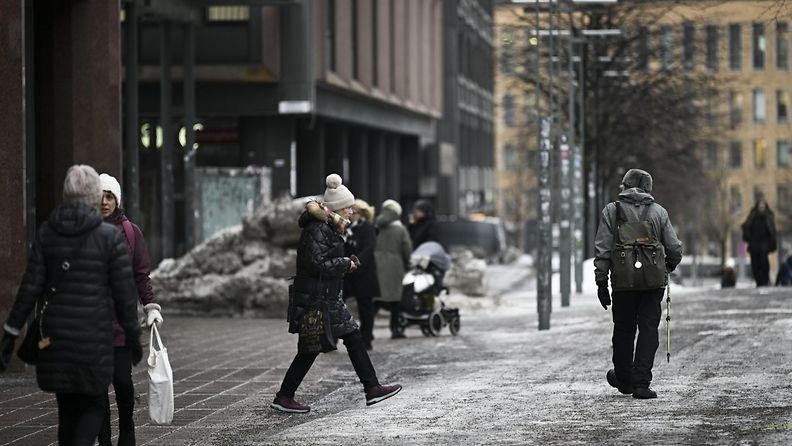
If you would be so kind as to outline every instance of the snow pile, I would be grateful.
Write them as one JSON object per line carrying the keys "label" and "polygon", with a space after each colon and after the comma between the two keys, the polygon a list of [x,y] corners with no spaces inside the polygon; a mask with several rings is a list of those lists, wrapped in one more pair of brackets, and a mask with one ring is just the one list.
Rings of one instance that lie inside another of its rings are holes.
{"label": "snow pile", "polygon": [[165,259],[151,275],[153,288],[158,298],[171,314],[226,316],[284,316],[288,300],[288,277],[293,276],[297,253],[294,247],[299,239],[300,231],[297,221],[306,200],[285,198],[261,206],[240,224],[220,231],[179,259]]}
{"label": "snow pile", "polygon": [[469,296],[481,297],[486,295],[486,274],[487,266],[484,260],[476,258],[470,250],[464,249],[459,250],[452,250],[451,254],[452,264],[445,276],[444,283],[449,289],[460,292]]}

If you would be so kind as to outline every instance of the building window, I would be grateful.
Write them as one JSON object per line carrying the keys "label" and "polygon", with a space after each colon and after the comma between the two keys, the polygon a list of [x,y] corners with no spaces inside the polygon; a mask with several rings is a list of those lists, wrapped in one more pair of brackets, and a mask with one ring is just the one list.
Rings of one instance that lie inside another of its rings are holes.
{"label": "building window", "polygon": [[754,23],[752,27],[753,33],[752,38],[753,69],[764,69],[765,65],[766,42],[765,27],[763,23]]}
{"label": "building window", "polygon": [[327,8],[326,21],[326,49],[327,65],[331,71],[337,71],[336,60],[336,23],[335,19],[336,15],[336,4],[335,0],[327,0],[326,4]]}
{"label": "building window", "polygon": [[514,58],[515,53],[514,46],[514,31],[510,28],[503,28],[501,32],[501,72],[504,74],[510,74],[514,72],[515,63]]}
{"label": "building window", "polygon": [[514,170],[517,166],[517,157],[516,148],[513,143],[505,143],[504,146],[503,152],[504,168],[507,170]]}
{"label": "building window", "polygon": [[767,143],[765,139],[762,138],[754,140],[753,144],[754,166],[755,169],[763,169],[766,167],[767,157]]}
{"label": "building window", "polygon": [[686,71],[692,71],[695,67],[695,25],[689,22],[684,24],[683,29],[683,66]]}
{"label": "building window", "polygon": [[790,188],[785,185],[777,185],[777,206],[779,211],[788,212],[790,209],[790,200],[792,200],[792,196],[790,193]]}
{"label": "building window", "polygon": [[743,207],[742,200],[743,202],[742,195],[739,186],[731,186],[730,191],[730,207],[732,214],[737,214],[741,212]]}
{"label": "building window", "polygon": [[733,169],[739,169],[742,165],[742,145],[740,141],[731,141],[730,145],[729,156],[729,167]]}
{"label": "building window", "polygon": [[511,128],[515,126],[515,108],[514,97],[508,94],[503,96],[502,104],[503,112],[504,125]]}
{"label": "building window", "polygon": [[716,142],[710,142],[705,145],[704,151],[703,162],[705,169],[712,170],[717,169],[720,164],[719,160],[718,147]]}
{"label": "building window", "polygon": [[671,68],[671,65],[673,61],[673,34],[671,26],[660,26],[660,38],[661,52],[660,56],[661,60],[661,67],[666,70]]}
{"label": "building window", "polygon": [[730,97],[729,108],[730,124],[732,128],[736,128],[742,123],[743,97],[742,93],[735,91],[730,91]]}
{"label": "building window", "polygon": [[777,116],[777,123],[785,123],[789,122],[789,92],[786,90],[776,90]]}
{"label": "building window", "polygon": [[351,42],[352,46],[351,51],[352,73],[352,78],[359,79],[358,63],[359,59],[358,35],[358,4],[357,0],[351,0]]}
{"label": "building window", "polygon": [[767,111],[766,96],[764,89],[758,88],[753,90],[753,117],[755,123],[762,123],[766,122]]}
{"label": "building window", "polygon": [[731,70],[737,71],[741,70],[742,63],[742,43],[741,26],[738,24],[731,24],[729,27],[729,65]]}
{"label": "building window", "polygon": [[706,97],[707,124],[710,126],[717,126],[718,122],[718,106],[719,98],[717,89],[708,89]]}
{"label": "building window", "polygon": [[206,17],[207,21],[216,22],[248,21],[250,17],[250,8],[247,6],[211,6],[206,9]]}
{"label": "building window", "polygon": [[777,22],[776,27],[776,65],[778,69],[787,70],[789,69],[789,41],[788,22]]}
{"label": "building window", "polygon": [[706,60],[706,66],[709,70],[718,71],[719,67],[719,29],[717,25],[708,25],[706,28],[706,45],[707,49]]}
{"label": "building window", "polygon": [[638,33],[638,39],[636,45],[637,68],[640,70],[645,71],[648,69],[649,61],[649,33],[647,27],[640,27]]}
{"label": "building window", "polygon": [[539,46],[539,41],[538,37],[529,32],[525,32],[524,58],[524,65],[525,73],[534,74],[537,68],[537,61]]}
{"label": "building window", "polygon": [[778,140],[777,143],[777,167],[789,168],[790,164],[790,140]]}
{"label": "building window", "polygon": [[525,121],[526,125],[536,125],[536,117],[537,113],[536,108],[536,94],[532,91],[530,92],[526,92],[524,96],[524,107]]}

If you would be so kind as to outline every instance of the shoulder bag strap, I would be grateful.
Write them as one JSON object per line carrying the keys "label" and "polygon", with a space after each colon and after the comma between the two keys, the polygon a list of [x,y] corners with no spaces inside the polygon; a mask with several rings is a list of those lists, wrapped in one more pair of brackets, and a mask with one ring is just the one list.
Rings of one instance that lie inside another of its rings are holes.
{"label": "shoulder bag strap", "polygon": [[134,256],[134,252],[136,239],[135,233],[131,223],[129,220],[123,220],[122,225],[124,232],[126,236],[127,242],[130,249],[130,262]]}

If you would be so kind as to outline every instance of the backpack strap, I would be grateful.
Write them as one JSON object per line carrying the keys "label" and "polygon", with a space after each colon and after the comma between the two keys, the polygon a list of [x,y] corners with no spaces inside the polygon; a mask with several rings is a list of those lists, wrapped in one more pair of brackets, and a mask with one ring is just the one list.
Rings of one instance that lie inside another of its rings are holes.
{"label": "backpack strap", "polygon": [[640,221],[645,221],[648,214],[648,212],[652,205],[652,203],[646,205],[643,210],[640,217]]}
{"label": "backpack strap", "polygon": [[134,255],[134,251],[135,243],[136,239],[134,230],[132,225],[130,221],[125,219],[121,222],[126,237],[129,248],[130,254],[130,263]]}
{"label": "backpack strap", "polygon": [[627,223],[628,221],[626,217],[626,215],[621,205],[620,201],[615,201],[616,211],[616,220],[617,226],[619,226],[623,223]]}

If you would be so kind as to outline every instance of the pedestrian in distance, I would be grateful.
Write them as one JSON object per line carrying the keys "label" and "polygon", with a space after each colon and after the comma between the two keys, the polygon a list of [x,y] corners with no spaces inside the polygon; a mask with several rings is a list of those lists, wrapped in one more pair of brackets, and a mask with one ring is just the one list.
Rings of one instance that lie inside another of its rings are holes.
{"label": "pedestrian in distance", "polygon": [[375,256],[380,287],[380,294],[375,300],[379,306],[387,309],[390,313],[390,321],[391,339],[405,338],[402,331],[398,329],[399,319],[401,314],[400,309],[403,288],[402,281],[408,268],[413,245],[407,230],[401,222],[402,206],[390,198],[382,203],[380,214],[376,217],[376,224],[379,230],[375,252]]}
{"label": "pedestrian in distance", "polygon": [[765,286],[769,285],[770,277],[769,254],[775,251],[777,247],[776,230],[773,214],[763,197],[759,197],[742,226],[742,235],[743,241],[747,242],[750,256],[752,273],[757,287]]}
{"label": "pedestrian in distance", "polygon": [[40,390],[56,394],[58,413],[58,441],[60,445],[88,446],[94,444],[105,416],[108,387],[112,380],[115,360],[114,353],[113,307],[118,324],[123,330],[130,363],[137,364],[141,359],[140,329],[137,318],[137,297],[127,245],[121,232],[111,224],[103,223],[99,210],[102,197],[102,189],[99,176],[91,166],[76,165],[69,168],[63,185],[63,202],[38,229],[28,260],[27,268],[4,329],[5,333],[0,350],[0,370],[4,369],[10,360],[15,339],[36,305],[42,336],[37,349],[36,376]]}
{"label": "pedestrian in distance", "polygon": [[786,258],[786,260],[780,264],[775,283],[776,286],[792,286],[792,254]]}
{"label": "pedestrian in distance", "polygon": [[650,173],[639,169],[630,169],[623,178],[617,202],[609,203],[603,210],[595,241],[595,278],[598,289],[598,299],[606,311],[611,302],[608,286],[609,274],[613,294],[612,309],[614,326],[612,339],[613,349],[612,363],[614,367],[606,373],[607,382],[622,393],[641,399],[656,398],[657,394],[650,388],[655,353],[659,345],[658,330],[662,312],[661,303],[670,272],[674,270],[682,258],[682,245],[676,234],[666,210],[656,202],[651,194],[653,182]]}
{"label": "pedestrian in distance", "polygon": [[[139,227],[129,220],[121,206],[122,200],[120,183],[111,175],[103,173],[99,176],[103,193],[100,211],[105,222],[114,225],[123,235],[129,252],[136,289],[136,295],[146,314],[144,324],[149,329],[154,323],[159,327],[163,320],[160,307],[153,292],[150,280],[150,260],[143,234]],[[118,410],[119,422],[118,446],[135,446],[135,428],[133,420],[135,397],[132,375],[132,367],[130,350],[126,345],[126,338],[115,314],[113,314],[114,350],[114,364],[113,385]],[[100,446],[111,446],[111,412],[108,398],[106,406],[104,422],[98,438]]]}
{"label": "pedestrian in distance", "polygon": [[342,183],[341,177],[332,173],[326,179],[326,188],[321,204],[311,200],[297,222],[302,230],[297,249],[296,274],[290,290],[290,300],[288,313],[289,331],[298,334],[298,350],[271,405],[274,410],[291,413],[308,413],[310,408],[294,400],[295,393],[307,373],[320,353],[334,350],[336,338],[341,338],[344,342],[350,359],[364,390],[367,405],[375,404],[397,394],[402,388],[400,384],[380,385],[368,354],[359,328],[342,300],[344,275],[355,271],[359,265],[351,258],[344,255],[344,242],[342,236],[353,212],[354,196]]}
{"label": "pedestrian in distance", "polygon": [[356,199],[353,208],[354,212],[350,218],[351,224],[347,231],[345,243],[345,255],[351,258],[356,257],[361,264],[356,270],[344,276],[344,298],[355,298],[358,307],[361,330],[364,344],[367,350],[372,350],[374,315],[374,309],[373,298],[380,295],[380,289],[377,274],[377,267],[374,254],[377,241],[377,230],[373,223],[374,215],[374,210],[368,203],[361,199]]}
{"label": "pedestrian in distance", "polygon": [[425,242],[430,241],[439,242],[438,235],[435,211],[433,206],[428,200],[420,199],[414,204],[408,220],[408,229],[412,244],[416,248]]}

